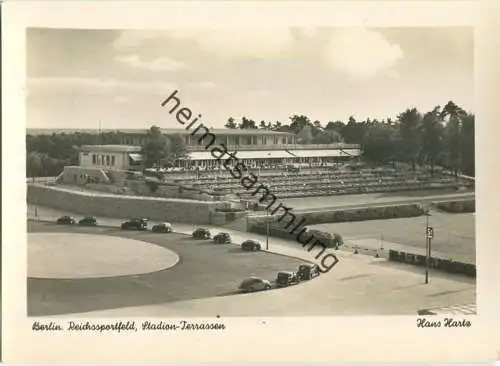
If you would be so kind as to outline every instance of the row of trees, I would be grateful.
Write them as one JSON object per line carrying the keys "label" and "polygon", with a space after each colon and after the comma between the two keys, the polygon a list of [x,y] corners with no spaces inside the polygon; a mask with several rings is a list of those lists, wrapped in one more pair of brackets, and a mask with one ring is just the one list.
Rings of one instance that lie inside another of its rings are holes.
{"label": "row of trees", "polygon": [[[369,119],[362,121],[357,121],[351,116],[347,122],[332,121],[323,126],[320,121],[312,121],[305,115],[292,115],[288,124],[279,121],[271,122],[262,121],[258,124],[249,118],[243,117],[239,122],[230,117],[225,127],[231,129],[261,129],[294,133],[299,144],[327,144],[339,142],[361,144],[364,151],[363,159],[379,164],[383,164],[398,161],[406,162],[414,166],[418,164],[440,165],[468,175],[474,175],[474,115],[466,112],[450,100],[443,108],[436,106],[433,110],[423,113],[414,108],[410,108],[398,115],[394,121],[389,118],[383,120]],[[64,166],[78,164],[77,146],[99,144],[119,144],[120,140],[118,132],[109,132],[98,134],[76,132],[71,134],[27,135],[26,139],[27,151],[27,176],[54,176],[59,174]],[[162,165],[169,165],[178,158],[187,155],[183,137],[177,135],[165,137],[158,126],[152,126],[147,132],[148,138],[143,150],[147,166]]]}
{"label": "row of trees", "polygon": [[244,117],[238,122],[233,118],[229,118],[225,127],[232,129],[262,129],[274,131],[295,133],[298,144],[326,144],[340,142],[360,144],[364,150],[363,159],[379,164],[392,163],[397,161],[406,162],[414,166],[418,164],[428,164],[432,168],[437,164],[468,175],[474,175],[475,168],[474,125],[475,118],[474,114],[468,113],[450,100],[444,107],[437,106],[430,111],[423,113],[414,108],[410,108],[399,114],[395,120],[389,118],[381,120],[367,118],[365,121],[357,121],[352,115],[346,123],[339,121],[330,121],[324,127],[320,121],[312,121],[305,115],[292,115],[289,124],[284,124],[279,121],[273,122],[261,121],[258,125],[254,120]]}

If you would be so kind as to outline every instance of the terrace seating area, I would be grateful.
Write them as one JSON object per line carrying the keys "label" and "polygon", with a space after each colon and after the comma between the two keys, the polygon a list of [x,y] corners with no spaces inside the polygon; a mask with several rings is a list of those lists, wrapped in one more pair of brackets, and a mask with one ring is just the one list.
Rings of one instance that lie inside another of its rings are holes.
{"label": "terrace seating area", "polygon": [[[295,173],[274,171],[263,172],[259,175],[258,183],[267,186],[270,192],[282,198],[344,195],[348,194],[377,193],[413,190],[457,188],[462,187],[474,187],[473,181],[436,171],[433,176],[429,171],[420,170],[403,172],[388,168],[376,168],[374,169],[346,170],[314,170],[300,171]],[[201,190],[213,195],[236,194],[243,199],[256,199],[250,196],[253,190],[247,191],[240,181],[233,178],[227,171],[206,173],[198,176],[182,175],[175,177],[168,177],[167,179],[183,186]]]}

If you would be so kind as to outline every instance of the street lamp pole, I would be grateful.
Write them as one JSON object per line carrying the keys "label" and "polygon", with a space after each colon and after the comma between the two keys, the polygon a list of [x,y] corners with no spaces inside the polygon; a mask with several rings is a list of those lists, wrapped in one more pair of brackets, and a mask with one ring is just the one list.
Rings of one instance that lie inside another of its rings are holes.
{"label": "street lamp pole", "polygon": [[427,209],[426,214],[426,229],[425,233],[426,239],[426,261],[425,280],[425,284],[429,284],[429,271],[431,252],[431,237],[429,227],[429,218],[430,214],[429,209]]}
{"label": "street lamp pole", "polygon": [[270,250],[269,249],[269,238],[270,232],[269,234],[270,229],[269,220],[270,222],[269,212],[270,211],[266,210],[266,251]]}

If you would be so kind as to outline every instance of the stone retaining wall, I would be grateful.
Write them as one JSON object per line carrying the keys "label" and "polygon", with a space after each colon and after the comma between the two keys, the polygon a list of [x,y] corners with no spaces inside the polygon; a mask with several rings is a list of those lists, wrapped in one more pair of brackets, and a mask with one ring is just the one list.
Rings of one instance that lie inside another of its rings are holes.
{"label": "stone retaining wall", "polygon": [[148,217],[152,220],[179,222],[179,223],[210,224],[210,219],[216,208],[225,207],[225,202],[205,202],[189,200],[126,196],[107,194],[97,194],[86,192],[79,192],[66,189],[38,184],[28,184],[27,189],[27,203],[50,207],[80,214],[109,217],[126,217],[141,216]]}

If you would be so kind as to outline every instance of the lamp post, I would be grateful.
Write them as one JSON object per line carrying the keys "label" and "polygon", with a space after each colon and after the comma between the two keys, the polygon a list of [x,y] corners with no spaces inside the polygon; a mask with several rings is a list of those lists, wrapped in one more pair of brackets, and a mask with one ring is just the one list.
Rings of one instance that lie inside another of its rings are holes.
{"label": "lamp post", "polygon": [[426,218],[426,228],[425,232],[426,240],[426,261],[425,280],[425,284],[429,284],[429,270],[431,255],[431,241],[433,237],[433,229],[429,224],[429,217],[431,216],[430,212],[430,208],[428,207],[425,212]]}
{"label": "lamp post", "polygon": [[270,223],[273,219],[273,216],[269,214],[269,209],[266,209],[266,251],[269,250],[269,245],[270,227]]}

